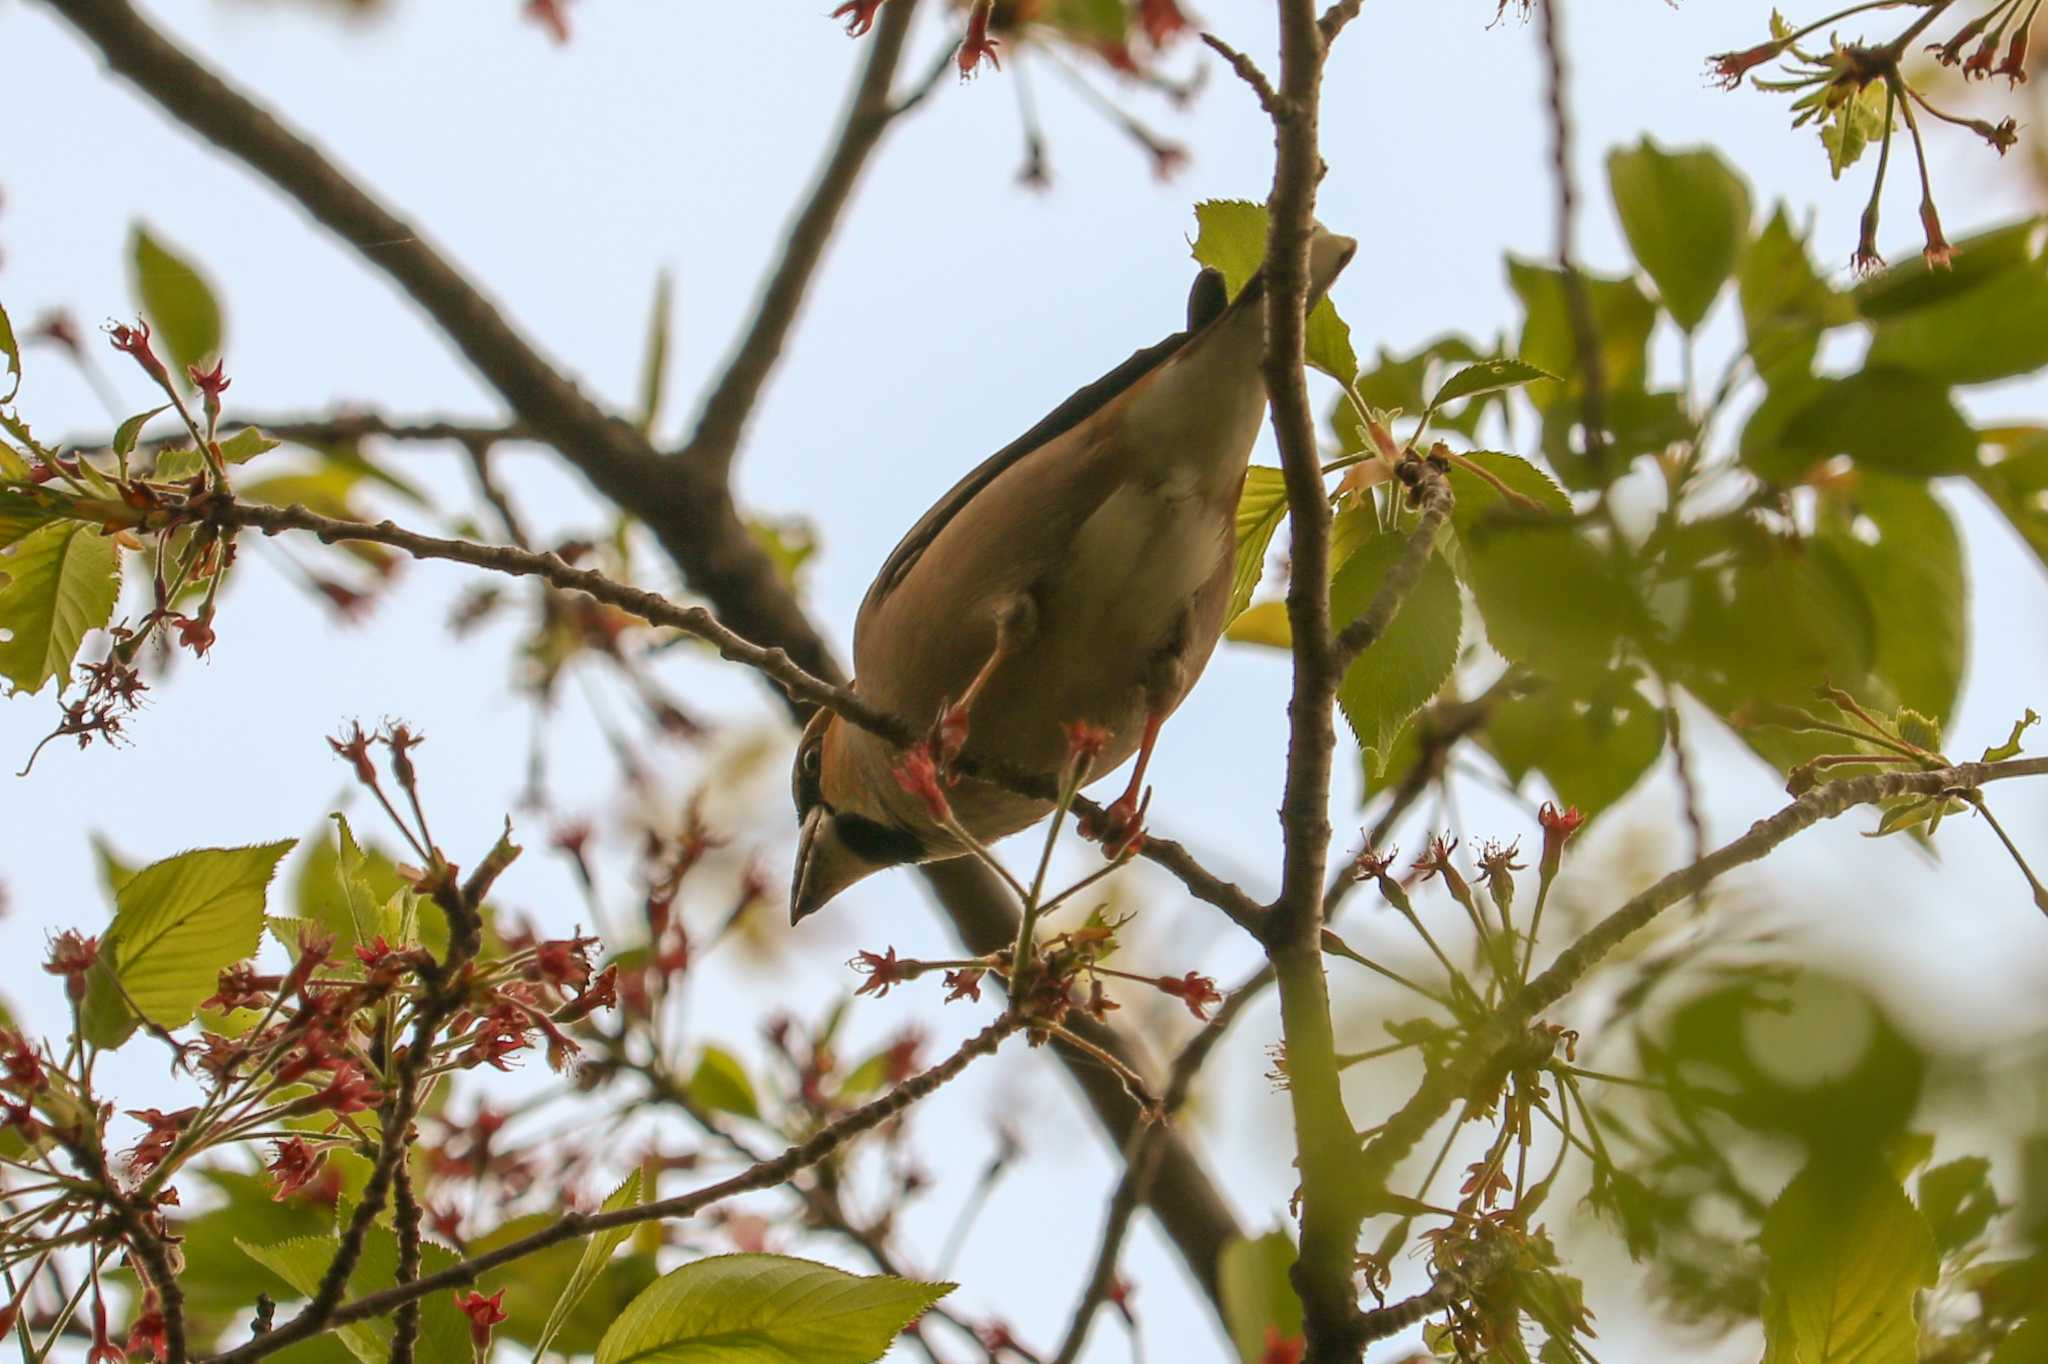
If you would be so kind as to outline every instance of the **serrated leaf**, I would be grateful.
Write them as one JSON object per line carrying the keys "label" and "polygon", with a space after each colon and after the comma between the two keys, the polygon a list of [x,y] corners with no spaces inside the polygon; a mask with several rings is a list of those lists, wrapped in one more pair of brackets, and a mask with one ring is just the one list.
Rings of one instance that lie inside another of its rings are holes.
{"label": "serrated leaf", "polygon": [[1886,125],[1888,88],[1884,82],[1872,82],[1830,109],[1817,130],[1828,157],[1832,178],[1839,180],[1843,172],[1859,159],[1871,141],[1882,136]]}
{"label": "serrated leaf", "polygon": [[712,1257],[679,1268],[651,1284],[620,1315],[599,1345],[595,1364],[792,1364],[870,1364],[884,1355],[902,1328],[955,1287],[882,1276],[857,1276],[807,1260],[772,1255],[744,1254]]}
{"label": "serrated leaf", "polygon": [[1978,1156],[1960,1158],[1926,1170],[1916,1183],[1917,1205],[1931,1230],[1938,1253],[1947,1254],[1961,1250],[1982,1235],[2002,1206],[1990,1178],[1991,1166],[1988,1159]]}
{"label": "serrated leaf", "polygon": [[95,528],[73,520],[43,525],[0,549],[0,673],[14,694],[35,694],[53,677],[61,688],[70,686],[72,663],[86,634],[109,623],[119,592],[118,552],[114,541]]}
{"label": "serrated leaf", "polygon": [[266,436],[257,427],[243,427],[219,443],[219,450],[223,459],[229,464],[242,464],[279,446],[282,442]]}
{"label": "serrated leaf", "polygon": [[1872,672],[1891,694],[1885,703],[1908,707],[1943,724],[1954,714],[1967,661],[1969,612],[1964,558],[1959,536],[1949,512],[1922,482],[1866,472],[1846,497],[1856,520],[1831,517],[1816,537],[1828,544],[1860,585],[1870,609],[1875,632]]}
{"label": "serrated leaf", "polygon": [[[332,1235],[303,1237],[262,1246],[238,1239],[237,1244],[248,1257],[308,1297],[315,1291],[334,1254],[337,1242]],[[421,1299],[421,1329],[415,1356],[422,1361],[462,1361],[473,1357],[466,1322],[455,1307],[450,1293],[430,1293]],[[343,1298],[350,1299],[390,1286],[396,1279],[398,1252],[395,1232],[380,1223],[370,1227]],[[388,1316],[340,1326],[333,1331],[360,1364],[387,1364],[394,1328]],[[456,1256],[430,1241],[422,1246],[422,1274],[436,1273],[455,1264]]]}
{"label": "serrated leaf", "polygon": [[126,456],[134,450],[143,427],[150,420],[170,408],[168,403],[127,418],[117,428],[112,438],[111,447],[116,456]]}
{"label": "serrated leaf", "polygon": [[1894,1179],[1876,1161],[1848,1162],[1838,1153],[1823,1157],[1803,1170],[1778,1197],[1765,1218],[1761,1238],[1766,1257],[1765,1364],[1915,1364],[1919,1357],[1914,1297],[1920,1288],[1935,1281],[1937,1263],[1931,1231]]}
{"label": "serrated leaf", "polygon": [[[1269,216],[1264,204],[1238,200],[1209,200],[1196,204],[1198,235],[1191,254],[1199,263],[1222,272],[1228,294],[1233,300],[1260,268],[1265,255]],[[1347,325],[1339,316],[1327,295],[1314,304],[1307,319],[1305,353],[1306,363],[1348,385],[1360,370]]]}
{"label": "serrated leaf", "polygon": [[1693,332],[1704,318],[1732,271],[1748,235],[1751,210],[1747,183],[1715,152],[1706,148],[1666,152],[1646,137],[1635,149],[1610,151],[1607,162],[1610,190],[1632,252],[1656,286],[1663,305],[1684,332]]}
{"label": "serrated leaf", "polygon": [[[1456,579],[1441,557],[1432,552],[1408,597],[1381,637],[1348,668],[1337,689],[1338,703],[1357,740],[1368,755],[1369,770],[1377,774],[1400,731],[1412,715],[1437,694],[1455,666],[1462,627],[1462,602]],[[1365,612],[1406,547],[1406,536],[1387,534],[1368,539],[1334,574],[1329,592],[1333,627],[1339,630]]]}
{"label": "serrated leaf", "polygon": [[[1562,383],[1530,390],[1529,398],[1539,409],[1547,410],[1583,396],[1584,382],[1563,274],[1552,267],[1508,258],[1509,283],[1523,305],[1525,317],[1517,352],[1521,360],[1561,377]],[[1593,316],[1608,393],[1642,388],[1647,362],[1646,346],[1656,318],[1656,308],[1631,279],[1604,277],[1581,270],[1580,276]]]}
{"label": "serrated leaf", "polygon": [[1854,306],[1864,318],[1881,322],[1921,308],[1933,306],[1973,289],[2004,270],[2035,259],[2041,220],[2037,218],[1993,228],[1953,242],[1951,259],[1946,267],[1930,267],[1921,253],[1912,253],[1908,258],[1863,281],[1853,291]]}
{"label": "serrated leaf", "polygon": [[153,326],[166,365],[181,383],[187,383],[186,368],[219,352],[222,340],[222,313],[210,288],[192,265],[164,245],[139,221],[130,229],[129,256],[132,283],[143,314]]}
{"label": "serrated leaf", "polygon": [[1559,377],[1537,366],[1509,358],[1494,358],[1477,362],[1462,369],[1448,379],[1430,400],[1428,406],[1431,411],[1448,403],[1469,397],[1540,381],[1557,381]]}
{"label": "serrated leaf", "polygon": [[713,1112],[725,1112],[751,1119],[760,1117],[758,1101],[750,1079],[741,1063],[729,1052],[716,1046],[706,1046],[687,1086],[689,1098],[700,1107]]}
{"label": "serrated leaf", "polygon": [[1286,1232],[1277,1230],[1255,1238],[1233,1238],[1219,1253],[1218,1270],[1224,1319],[1243,1364],[1259,1364],[1264,1359],[1267,1334],[1270,1329],[1284,1339],[1302,1335],[1302,1308],[1288,1275],[1296,1256],[1296,1248]]}
{"label": "serrated leaf", "polygon": [[1980,384],[2032,373],[2048,365],[2048,273],[2038,261],[2004,269],[1970,290],[1879,323],[1864,364],[1869,367],[1908,370],[1948,384]]}
{"label": "serrated leaf", "polygon": [[635,424],[643,435],[650,433],[660,418],[666,387],[672,312],[672,275],[665,269],[658,273],[650,314],[639,389],[639,413]]}
{"label": "serrated leaf", "polygon": [[[581,1258],[551,1310],[533,1350],[534,1357],[539,1358],[556,1337],[578,1302],[603,1270],[617,1249],[633,1232],[631,1224],[599,1231],[586,1242]],[[640,1199],[641,1173],[635,1169],[603,1202],[599,1210],[606,1212],[638,1206]]]}
{"label": "serrated leaf", "polygon": [[1518,784],[1531,770],[1542,773],[1561,804],[1576,807],[1590,818],[1625,795],[1662,754],[1667,729],[1661,712],[1636,690],[1637,674],[1632,669],[1571,687],[1543,686],[1528,695],[1503,699],[1492,708],[1482,740],[1510,780]]}
{"label": "serrated leaf", "polygon": [[6,359],[6,371],[12,382],[7,393],[0,396],[0,402],[11,401],[19,391],[22,374],[19,345],[4,307],[0,307],[0,355]]}
{"label": "serrated leaf", "polygon": [[1742,254],[1737,270],[1738,295],[1751,362],[1768,385],[1810,374],[1823,330],[1853,320],[1854,310],[1847,298],[1834,292],[1814,268],[1804,240],[1795,233],[1783,204]]}
{"label": "serrated leaf", "polygon": [[1634,586],[1608,553],[1569,524],[1490,523],[1483,519],[1460,532],[1464,573],[1482,617],[1489,643],[1505,657],[1553,680],[1605,674],[1622,643],[1644,632],[1646,616]]}
{"label": "serrated leaf", "polygon": [[1236,554],[1230,603],[1225,616],[1226,624],[1245,611],[1263,575],[1266,555],[1272,538],[1287,513],[1288,504],[1283,472],[1279,469],[1255,465],[1248,468],[1236,512]]}
{"label": "serrated leaf", "polygon": [[1521,456],[1496,451],[1465,452],[1452,467],[1447,478],[1453,496],[1452,523],[1461,536],[1470,533],[1490,516],[1504,512],[1527,516],[1533,510],[1569,516],[1572,502],[1550,476]]}
{"label": "serrated leaf", "polygon": [[1952,402],[1944,386],[1919,374],[1903,370],[1868,368],[1842,379],[1823,382],[1804,406],[1786,418],[1779,444],[1794,457],[1785,466],[1768,471],[1782,476],[1785,468],[1816,463],[1836,454],[1846,454],[1862,466],[1919,478],[1971,472],[1978,466],[1976,434]]}
{"label": "serrated leaf", "polygon": [[135,873],[117,892],[115,918],[103,938],[83,1010],[82,1030],[87,1039],[102,1047],[119,1046],[137,1026],[128,1002],[159,1027],[172,1030],[190,1021],[200,1001],[215,991],[220,970],[255,954],[262,929],[266,890],[278,863],[296,840],[249,847],[193,850],[159,861]]}

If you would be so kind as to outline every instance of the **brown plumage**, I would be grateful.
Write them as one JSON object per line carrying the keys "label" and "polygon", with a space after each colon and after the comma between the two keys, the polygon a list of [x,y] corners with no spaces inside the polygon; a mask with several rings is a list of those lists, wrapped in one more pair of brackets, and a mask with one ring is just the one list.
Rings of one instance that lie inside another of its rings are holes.
{"label": "brown plumage", "polygon": [[[972,702],[965,754],[1053,774],[1066,756],[1065,723],[1086,721],[1112,736],[1094,771],[1107,772],[1130,757],[1193,686],[1221,634],[1233,572],[1235,504],[1264,413],[1262,288],[1256,279],[1225,306],[1220,278],[1205,270],[1190,298],[1189,329],[1131,357],[964,478],[913,527],[884,564],[860,608],[854,635],[855,690],[875,706],[922,726],[985,680]],[[813,912],[854,881],[889,865],[961,855],[964,849],[890,773],[899,755],[886,741],[821,711],[804,731],[793,783],[803,827],[791,897],[792,921]],[[957,821],[984,842],[1036,823],[1050,807],[985,783],[965,781],[947,791]],[[1349,260],[1355,243],[1319,230],[1311,250],[1312,286],[1319,295]]]}

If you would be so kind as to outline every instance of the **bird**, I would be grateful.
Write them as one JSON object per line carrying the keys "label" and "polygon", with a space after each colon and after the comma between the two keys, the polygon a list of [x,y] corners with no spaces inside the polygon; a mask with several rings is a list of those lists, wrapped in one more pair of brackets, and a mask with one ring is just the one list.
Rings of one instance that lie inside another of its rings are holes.
{"label": "bird", "polygon": [[[1224,627],[1234,570],[1236,506],[1265,411],[1263,277],[1255,273],[1233,299],[1220,272],[1205,267],[1190,288],[1185,329],[1133,354],[968,473],[915,523],[884,561],[855,615],[853,692],[867,703],[914,726],[933,725],[964,758],[1055,776],[1068,758],[1071,726],[1087,725],[1101,748],[1089,773],[1108,773],[1136,754],[1129,786],[1096,826],[1110,847],[1134,841],[1144,777],[1163,724],[1197,681]],[[973,850],[898,778],[899,746],[821,707],[805,726],[795,755],[791,785],[800,825],[790,902],[793,926],[851,886],[886,867],[962,856]],[[982,844],[1022,830],[1049,814],[1050,803],[964,777],[946,791],[954,821]],[[1311,300],[1322,296],[1357,251],[1355,241],[1316,226],[1309,250]]]}

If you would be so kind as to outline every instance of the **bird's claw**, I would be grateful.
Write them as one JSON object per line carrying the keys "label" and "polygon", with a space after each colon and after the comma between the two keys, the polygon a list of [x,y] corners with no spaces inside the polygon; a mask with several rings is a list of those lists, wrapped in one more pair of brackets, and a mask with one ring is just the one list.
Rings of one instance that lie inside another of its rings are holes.
{"label": "bird's claw", "polygon": [[1100,842],[1108,859],[1114,861],[1121,860],[1141,849],[1145,840],[1144,821],[1152,796],[1152,788],[1146,787],[1141,800],[1136,791],[1127,791],[1113,803],[1103,808],[1098,815],[1085,816],[1078,827],[1083,836]]}

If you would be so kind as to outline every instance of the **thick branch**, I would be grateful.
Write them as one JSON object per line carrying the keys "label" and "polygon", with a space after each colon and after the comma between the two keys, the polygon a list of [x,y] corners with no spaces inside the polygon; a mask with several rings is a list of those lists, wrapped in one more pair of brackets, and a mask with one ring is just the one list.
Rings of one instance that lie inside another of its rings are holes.
{"label": "thick branch", "polygon": [[[151,29],[126,0],[44,0],[103,52],[109,64],[170,114],[261,174],[405,289],[488,379],[533,438],[554,446],[604,493],[651,528],[694,589],[704,594],[736,634],[781,649],[800,670],[829,683],[844,677],[833,656],[736,511],[724,480],[700,460],[663,460],[633,427],[593,405],[506,324],[480,292],[301,138]],[[1176,1138],[1161,1171],[1159,1201],[1179,1251],[1216,1305],[1215,1252],[1240,1229],[1197,1159]],[[957,930],[970,943],[998,920],[1008,923],[1002,941],[1015,939],[1015,916],[993,878],[979,867],[954,861],[922,869]],[[1136,1107],[1096,1065],[1062,1053],[1073,1077],[1119,1146],[1141,1119]],[[792,701],[800,717],[818,702]]]}
{"label": "thick branch", "polygon": [[181,122],[275,185],[408,293],[497,392],[532,435],[557,449],[605,494],[643,519],[695,585],[719,584],[719,606],[726,620],[749,637],[780,641],[809,672],[837,680],[836,664],[776,575],[778,571],[740,520],[718,471],[691,460],[664,460],[630,424],[604,411],[507,321],[485,295],[436,251],[414,227],[380,203],[279,119],[157,32],[126,0],[44,0],[99,48],[110,67]]}
{"label": "thick branch", "polygon": [[708,397],[682,457],[701,461],[723,476],[734,458],[746,423],[784,347],[828,243],[870,157],[899,111],[892,103],[891,91],[918,0],[896,0],[884,6],[868,45],[869,56],[838,135],[817,180],[795,219],[755,308],[750,325]]}
{"label": "thick branch", "polygon": [[534,1233],[415,1280],[363,1296],[336,1308],[322,1320],[310,1320],[310,1312],[213,1358],[207,1364],[248,1364],[316,1333],[385,1314],[426,1295],[472,1283],[483,1273],[551,1246],[611,1228],[691,1216],[730,1197],[783,1184],[799,1171],[817,1164],[853,1138],[879,1126],[950,1081],[972,1061],[992,1053],[1003,1039],[1022,1026],[1022,1018],[1008,1011],[977,1033],[944,1061],[907,1080],[890,1093],[845,1115],[803,1142],[732,1177],[692,1192],[640,1206],[590,1214],[570,1212]]}
{"label": "thick branch", "polygon": [[1356,1139],[1344,1106],[1320,938],[1324,872],[1331,835],[1328,807],[1335,741],[1333,711],[1337,676],[1329,614],[1330,505],[1327,499],[1304,369],[1309,257],[1317,183],[1322,173],[1318,127],[1324,43],[1312,0],[1278,0],[1281,115],[1275,118],[1276,166],[1269,206],[1270,234],[1263,269],[1267,285],[1265,377],[1292,519],[1292,573],[1286,602],[1294,645],[1290,737],[1281,818],[1284,843],[1282,886],[1264,935],[1278,983],[1300,1180],[1301,1239],[1292,1282],[1303,1303],[1308,1364],[1336,1364],[1345,1358],[1357,1309],[1352,1281],[1355,1244],[1364,1209],[1349,1170]]}

